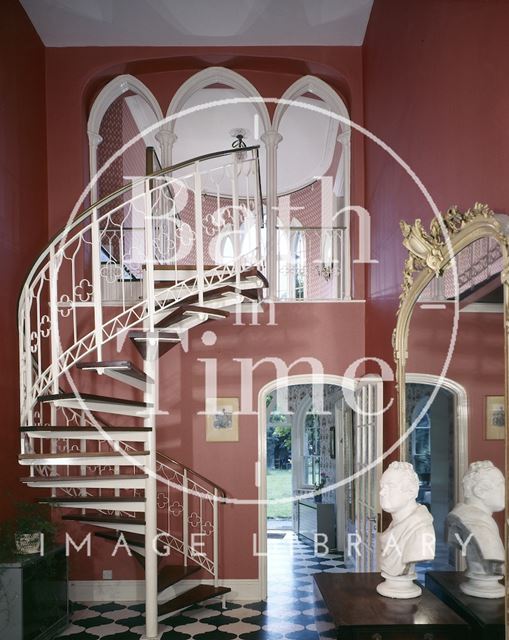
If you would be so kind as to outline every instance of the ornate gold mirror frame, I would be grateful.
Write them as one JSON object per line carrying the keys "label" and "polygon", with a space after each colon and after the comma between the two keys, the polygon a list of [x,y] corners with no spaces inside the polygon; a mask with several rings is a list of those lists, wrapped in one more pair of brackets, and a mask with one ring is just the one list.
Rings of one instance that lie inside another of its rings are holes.
{"label": "ornate gold mirror frame", "polygon": [[[509,416],[508,348],[509,318],[509,238],[493,211],[486,205],[476,203],[474,207],[464,212],[455,207],[451,208],[443,215],[442,223],[436,218],[432,220],[429,232],[425,230],[419,218],[411,226],[402,220],[403,245],[409,250],[405,265],[396,326],[393,333],[393,342],[398,399],[398,412],[399,438],[404,437],[406,430],[406,398],[405,387],[409,329],[413,311],[420,295],[434,278],[442,273],[445,268],[460,251],[480,238],[492,237],[498,241],[503,256],[503,265],[501,276],[504,293],[504,348],[505,375],[504,388],[506,421]],[[509,546],[508,541],[509,495],[508,477],[509,463],[509,438],[506,434],[505,445],[506,508],[505,542],[506,562],[506,605],[508,601],[508,588]],[[402,461],[406,456],[406,449],[401,440],[400,455]],[[509,640],[509,618],[506,607],[506,636]]]}

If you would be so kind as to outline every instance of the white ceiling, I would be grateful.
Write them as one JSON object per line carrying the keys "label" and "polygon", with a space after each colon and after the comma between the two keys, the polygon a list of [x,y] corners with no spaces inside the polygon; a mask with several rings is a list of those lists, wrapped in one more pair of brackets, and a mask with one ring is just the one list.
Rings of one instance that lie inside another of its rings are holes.
{"label": "white ceiling", "polygon": [[209,46],[234,45],[255,46],[262,45],[327,45],[358,46],[362,44],[374,0],[20,0],[45,45],[49,47],[88,46]]}

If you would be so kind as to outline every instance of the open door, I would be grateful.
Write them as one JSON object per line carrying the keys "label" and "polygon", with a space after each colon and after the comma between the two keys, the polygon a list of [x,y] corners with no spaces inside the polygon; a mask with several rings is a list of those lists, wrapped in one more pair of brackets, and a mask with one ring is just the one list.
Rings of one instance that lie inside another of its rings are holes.
{"label": "open door", "polygon": [[378,494],[382,465],[381,458],[383,451],[382,409],[383,405],[383,383],[380,377],[373,375],[368,375],[359,380],[355,390],[349,394],[349,403],[353,409],[350,424],[345,420],[344,429],[345,471],[347,475],[354,475],[354,479],[345,486],[345,494],[347,543],[345,549],[345,560],[348,570],[358,572],[378,572],[378,534],[381,522],[381,513]]}

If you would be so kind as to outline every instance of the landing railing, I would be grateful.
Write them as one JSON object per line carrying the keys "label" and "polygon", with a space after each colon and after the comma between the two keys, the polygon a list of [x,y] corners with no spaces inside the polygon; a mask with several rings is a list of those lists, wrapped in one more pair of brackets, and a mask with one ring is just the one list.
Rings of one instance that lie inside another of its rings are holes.
{"label": "landing railing", "polygon": [[276,227],[277,247],[277,295],[280,300],[341,300],[345,298],[347,269],[345,247],[346,227],[299,226],[280,226]]}
{"label": "landing railing", "polygon": [[[43,409],[37,398],[44,393],[58,393],[61,377],[81,358],[92,355],[98,361],[102,360],[103,346],[128,330],[145,324],[152,330],[156,313],[172,307],[190,295],[196,295],[201,303],[206,288],[218,286],[226,280],[239,283],[242,270],[249,266],[262,267],[260,233],[262,218],[258,146],[239,150],[228,150],[195,158],[136,180],[96,203],[72,221],[51,242],[32,267],[21,292],[18,311],[21,383],[20,387],[21,425],[34,425],[34,412],[38,411],[44,424]],[[155,265],[165,265],[172,276],[164,289],[156,289],[154,275]]]}

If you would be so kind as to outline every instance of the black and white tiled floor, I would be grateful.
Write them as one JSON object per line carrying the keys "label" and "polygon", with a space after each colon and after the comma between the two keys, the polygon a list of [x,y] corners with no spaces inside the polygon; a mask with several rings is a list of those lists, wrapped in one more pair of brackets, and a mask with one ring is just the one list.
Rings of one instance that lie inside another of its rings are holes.
{"label": "black and white tiled floor", "polygon": [[[239,638],[243,640],[323,640],[335,637],[332,622],[323,604],[314,594],[312,576],[318,571],[335,572],[345,572],[344,564],[340,555],[316,556],[312,546],[299,540],[292,532],[285,532],[284,538],[268,538],[268,600],[252,603],[227,603],[227,608],[223,610],[220,603],[212,603],[205,606],[193,606],[174,616],[161,620],[162,640],[233,640]],[[144,632],[143,604],[100,603],[80,604],[74,603],[70,626],[56,639],[93,640],[138,640]]]}

